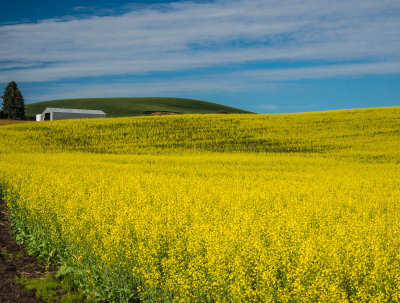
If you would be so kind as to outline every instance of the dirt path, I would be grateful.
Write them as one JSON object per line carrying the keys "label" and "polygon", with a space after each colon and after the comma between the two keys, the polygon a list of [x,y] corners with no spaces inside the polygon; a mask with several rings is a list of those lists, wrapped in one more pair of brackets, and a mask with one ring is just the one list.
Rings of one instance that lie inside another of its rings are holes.
{"label": "dirt path", "polygon": [[23,245],[18,245],[11,235],[11,227],[9,221],[8,211],[4,201],[0,200],[0,303],[37,303],[44,302],[36,298],[35,291],[28,291],[24,289],[24,287],[15,283],[15,276],[25,275],[31,277],[36,277],[45,272],[45,267],[37,262],[35,258],[27,256]]}

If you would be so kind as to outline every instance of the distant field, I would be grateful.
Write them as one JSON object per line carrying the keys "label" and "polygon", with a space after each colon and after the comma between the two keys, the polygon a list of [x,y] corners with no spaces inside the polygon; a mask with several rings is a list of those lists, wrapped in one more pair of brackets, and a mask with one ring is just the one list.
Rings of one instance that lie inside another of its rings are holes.
{"label": "distant field", "polygon": [[250,113],[247,111],[215,103],[197,100],[180,98],[154,97],[138,97],[134,98],[101,98],[79,99],[71,99],[48,101],[34,103],[26,105],[26,116],[32,118],[37,114],[43,112],[46,107],[70,108],[103,110],[107,115],[107,117],[113,117],[136,116],[142,115],[146,111],[166,111],[186,113],[215,113],[219,111],[223,111],[229,113]]}
{"label": "distant field", "polygon": [[0,126],[3,125],[8,125],[22,123],[29,122],[27,121],[16,120],[0,119]]}
{"label": "distant field", "polygon": [[248,114],[216,115],[185,115],[49,121],[3,126],[0,131],[0,190],[9,208],[15,235],[27,245],[29,251],[44,260],[61,265],[59,274],[73,281],[79,288],[99,301],[116,302],[202,302],[206,303],[241,302],[291,303],[338,302],[400,302],[400,107],[275,115]]}

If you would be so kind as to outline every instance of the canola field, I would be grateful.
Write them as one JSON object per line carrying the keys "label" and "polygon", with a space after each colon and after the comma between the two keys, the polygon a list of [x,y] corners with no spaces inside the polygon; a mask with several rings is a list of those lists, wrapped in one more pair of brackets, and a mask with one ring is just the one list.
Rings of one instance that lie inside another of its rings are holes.
{"label": "canola field", "polygon": [[30,252],[40,258],[61,265],[59,274],[71,279],[87,294],[93,298],[110,302],[196,302],[400,302],[400,107],[282,115],[193,115],[57,121],[0,126],[0,190],[10,209],[12,223],[18,240],[27,244]]}

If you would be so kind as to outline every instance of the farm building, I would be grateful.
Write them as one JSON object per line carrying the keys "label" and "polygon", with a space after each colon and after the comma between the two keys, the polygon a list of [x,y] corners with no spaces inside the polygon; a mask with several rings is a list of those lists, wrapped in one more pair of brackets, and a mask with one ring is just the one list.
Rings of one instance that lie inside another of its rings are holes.
{"label": "farm building", "polygon": [[103,111],[99,110],[90,110],[78,109],[56,108],[51,108],[47,107],[43,112],[43,114],[36,115],[36,121],[40,121],[69,119],[90,118],[102,118],[107,116]]}

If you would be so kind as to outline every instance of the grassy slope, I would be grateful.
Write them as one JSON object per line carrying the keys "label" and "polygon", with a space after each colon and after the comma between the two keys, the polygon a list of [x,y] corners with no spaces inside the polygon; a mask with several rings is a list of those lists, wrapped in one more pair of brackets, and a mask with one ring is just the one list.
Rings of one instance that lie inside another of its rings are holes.
{"label": "grassy slope", "polygon": [[135,116],[142,115],[144,111],[167,111],[187,113],[215,113],[218,111],[225,111],[229,113],[248,113],[247,111],[219,104],[203,101],[190,99],[159,97],[138,97],[134,98],[100,98],[78,99],[70,99],[50,101],[40,102],[26,105],[26,113],[27,117],[33,117],[37,114],[42,112],[47,107],[57,107],[87,109],[93,109],[102,110],[110,117]]}

